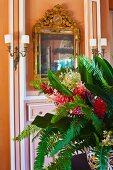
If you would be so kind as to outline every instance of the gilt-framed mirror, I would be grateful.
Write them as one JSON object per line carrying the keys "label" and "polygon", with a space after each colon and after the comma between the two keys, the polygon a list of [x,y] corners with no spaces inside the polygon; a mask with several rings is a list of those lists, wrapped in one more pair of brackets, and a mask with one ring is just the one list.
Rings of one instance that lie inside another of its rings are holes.
{"label": "gilt-framed mirror", "polygon": [[79,54],[80,36],[80,31],[77,25],[70,16],[68,12],[62,7],[64,6],[57,4],[59,5],[54,6],[53,9],[47,10],[43,18],[39,19],[33,27],[33,44],[34,50],[33,48],[34,64],[34,70],[35,74],[34,76],[35,80],[38,79],[47,78],[47,70],[50,68],[54,73],[62,68],[74,67],[76,64],[76,60],[74,56],[78,55]]}

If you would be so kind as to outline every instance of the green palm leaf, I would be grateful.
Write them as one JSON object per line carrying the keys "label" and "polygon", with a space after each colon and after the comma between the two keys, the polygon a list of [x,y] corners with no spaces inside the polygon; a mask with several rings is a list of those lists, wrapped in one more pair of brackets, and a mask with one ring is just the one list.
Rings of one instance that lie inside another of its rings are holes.
{"label": "green palm leaf", "polygon": [[[88,58],[79,57],[79,64],[81,67],[82,68],[84,66],[87,72],[85,73],[88,74],[89,72],[91,78],[91,74],[92,76],[92,80],[91,80],[94,84],[98,84],[99,86],[104,87],[108,86],[108,84],[106,80],[104,79],[103,74],[96,63],[95,64],[95,60],[90,60],[89,62]],[[86,84],[88,81],[85,81]]]}
{"label": "green palm leaf", "polygon": [[113,76],[113,68],[109,63],[107,60],[103,59],[104,61],[107,65]]}
{"label": "green palm leaf", "polygon": [[65,86],[62,84],[61,83],[56,76],[52,73],[50,69],[48,71],[48,76],[50,83],[54,89],[56,89],[63,94],[68,96],[72,96],[72,92]]}
{"label": "green palm leaf", "polygon": [[106,61],[100,58],[101,57],[97,57],[96,56],[95,61],[102,70],[103,74],[103,76],[108,83],[109,85],[113,85],[113,72],[112,74],[111,69],[109,69],[110,65],[109,67],[107,62],[104,62]]}
{"label": "green palm leaf", "polygon": [[80,73],[81,77],[81,79],[83,82],[92,83],[92,73],[87,71],[87,70],[83,64],[82,63],[82,62],[84,58],[82,57],[83,58],[82,60],[80,55],[78,58],[78,69]]}

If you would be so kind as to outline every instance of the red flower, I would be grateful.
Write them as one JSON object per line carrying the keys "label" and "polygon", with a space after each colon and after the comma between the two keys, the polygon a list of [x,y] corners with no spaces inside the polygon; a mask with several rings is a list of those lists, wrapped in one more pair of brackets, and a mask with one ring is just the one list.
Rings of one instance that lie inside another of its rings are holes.
{"label": "red flower", "polygon": [[85,85],[81,83],[83,82],[79,82],[78,84],[77,82],[77,87],[78,88],[74,89],[73,94],[75,95],[79,95],[82,99],[86,99],[86,91],[90,97],[91,95],[91,94],[89,90],[84,86]]}
{"label": "red flower", "polygon": [[50,97],[57,105],[59,107],[69,102],[72,102],[73,101],[73,97],[63,95],[59,92],[56,90],[55,89],[53,93]]}
{"label": "red flower", "polygon": [[107,109],[107,106],[105,102],[99,97],[94,101],[94,106],[93,104],[94,108],[94,113],[100,118],[104,117],[105,113]]}
{"label": "red flower", "polygon": [[43,81],[41,87],[42,85],[42,89],[44,92],[45,93],[50,95],[53,94],[53,90],[52,87],[48,86],[47,86]]}

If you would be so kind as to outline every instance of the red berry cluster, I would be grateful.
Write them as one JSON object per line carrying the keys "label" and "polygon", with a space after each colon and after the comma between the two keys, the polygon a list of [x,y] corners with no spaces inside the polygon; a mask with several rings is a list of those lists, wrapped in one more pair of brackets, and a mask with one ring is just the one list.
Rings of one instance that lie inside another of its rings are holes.
{"label": "red berry cluster", "polygon": [[107,107],[106,103],[99,97],[94,101],[93,108],[94,106],[94,113],[100,118],[104,117],[105,113],[106,113]]}

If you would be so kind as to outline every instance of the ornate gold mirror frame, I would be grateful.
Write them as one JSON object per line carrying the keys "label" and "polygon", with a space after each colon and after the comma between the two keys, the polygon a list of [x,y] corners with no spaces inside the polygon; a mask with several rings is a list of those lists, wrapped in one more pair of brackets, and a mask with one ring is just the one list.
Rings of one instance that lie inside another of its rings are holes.
{"label": "ornate gold mirror frame", "polygon": [[79,52],[80,36],[80,31],[77,25],[69,15],[68,11],[65,10],[62,5],[57,5],[52,8],[54,9],[47,10],[43,18],[39,19],[33,27],[33,42],[34,48],[33,52],[35,61],[34,63],[35,73],[34,77],[36,81],[36,79],[45,78],[47,77],[47,71],[49,67],[53,72],[60,69],[61,68],[69,67],[73,65],[73,62],[70,56],[75,56],[80,53]]}

